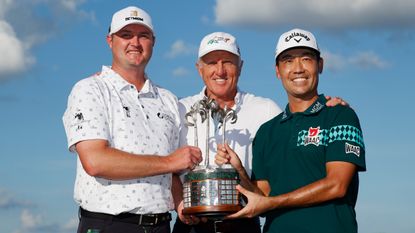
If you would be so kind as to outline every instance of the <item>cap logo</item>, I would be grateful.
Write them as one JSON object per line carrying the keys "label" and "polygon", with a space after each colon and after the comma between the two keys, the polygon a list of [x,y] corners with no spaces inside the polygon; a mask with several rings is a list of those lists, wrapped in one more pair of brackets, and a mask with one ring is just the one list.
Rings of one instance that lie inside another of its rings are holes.
{"label": "cap logo", "polygon": [[215,36],[215,37],[210,40],[209,40],[207,44],[220,43],[222,40],[225,44],[226,43],[231,39],[227,38],[218,36]]}
{"label": "cap logo", "polygon": [[[307,35],[303,33],[294,32],[292,33],[288,36],[285,39],[286,42],[288,42],[292,39],[294,39],[297,43],[301,43],[300,42],[302,39],[303,38],[308,41],[310,41],[310,39]],[[300,37],[301,38],[296,38],[296,37]]]}
{"label": "cap logo", "polygon": [[125,20],[125,21],[132,20],[136,20],[143,21],[143,18],[139,17],[138,16],[138,11],[134,10],[130,12],[130,17],[126,17]]}

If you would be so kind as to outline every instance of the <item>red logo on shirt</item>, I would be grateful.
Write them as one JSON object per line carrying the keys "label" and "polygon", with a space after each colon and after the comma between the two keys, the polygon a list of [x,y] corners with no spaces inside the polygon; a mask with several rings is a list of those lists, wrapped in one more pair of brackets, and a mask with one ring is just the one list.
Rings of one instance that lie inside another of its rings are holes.
{"label": "red logo on shirt", "polygon": [[315,144],[313,145],[319,146],[320,144],[320,138],[319,134],[320,132],[320,127],[315,128],[311,127],[310,127],[308,131],[308,136],[307,134],[304,138],[304,144],[305,146],[311,144]]}
{"label": "red logo on shirt", "polygon": [[314,137],[318,135],[319,133],[320,127],[314,128],[310,127],[309,130],[308,136],[310,137]]}

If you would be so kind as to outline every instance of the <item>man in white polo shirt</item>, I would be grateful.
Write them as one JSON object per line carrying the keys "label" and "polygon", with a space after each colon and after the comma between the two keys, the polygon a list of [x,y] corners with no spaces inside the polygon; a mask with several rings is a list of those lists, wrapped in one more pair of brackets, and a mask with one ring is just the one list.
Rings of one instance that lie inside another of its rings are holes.
{"label": "man in white polo shirt", "polygon": [[107,42],[112,51],[113,59],[111,68],[104,66],[101,72],[78,82],[73,88],[68,99],[68,105],[63,117],[69,149],[78,154],[77,167],[74,195],[75,200],[80,206],[80,221],[77,233],[96,232],[119,232],[128,233],[159,232],[166,233],[170,232],[170,211],[175,207],[171,190],[172,182],[172,173],[192,168],[201,161],[201,153],[198,147],[187,146],[177,149],[179,144],[180,119],[177,104],[177,98],[170,92],[153,84],[144,71],[151,57],[155,39],[151,18],[145,11],[136,7],[127,7],[113,14]]}
{"label": "man in white polo shirt", "polygon": [[[270,99],[256,96],[245,92],[239,89],[237,85],[243,64],[238,44],[235,37],[230,34],[222,32],[214,32],[204,37],[200,44],[196,67],[205,84],[201,92],[195,95],[180,100],[179,107],[181,118],[184,119],[185,115],[190,109],[192,105],[206,96],[211,99],[215,99],[221,108],[227,107],[235,110],[237,117],[237,121],[233,124],[226,124],[226,138],[231,147],[238,153],[249,176],[252,168],[251,156],[252,147],[251,143],[260,125],[280,113],[281,109]],[[198,233],[211,232],[221,232],[256,233],[261,231],[258,219],[240,219],[236,220],[228,220],[216,222],[212,220],[193,225],[193,230]],[[208,146],[210,155],[210,164],[215,165],[214,161],[218,143],[222,143],[222,132],[211,127],[210,137]],[[181,145],[193,145],[194,137],[193,127],[186,127],[181,131],[180,142]],[[199,146],[204,153],[206,146],[205,144],[206,128],[204,123],[198,128],[199,142]],[[176,222],[174,233],[180,233],[180,227],[184,227],[180,222]],[[211,121],[210,125],[214,125],[213,120],[209,117]]]}

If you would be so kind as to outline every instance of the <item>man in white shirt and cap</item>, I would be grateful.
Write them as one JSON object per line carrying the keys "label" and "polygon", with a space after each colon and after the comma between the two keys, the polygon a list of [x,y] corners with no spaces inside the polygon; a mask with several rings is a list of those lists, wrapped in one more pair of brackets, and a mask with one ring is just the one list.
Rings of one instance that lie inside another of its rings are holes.
{"label": "man in white shirt and cap", "polygon": [[68,105],[63,117],[69,149],[78,154],[74,199],[80,206],[80,221],[77,233],[108,232],[139,233],[150,232],[170,233],[170,212],[175,206],[171,190],[172,182],[172,173],[194,168],[201,160],[201,153],[199,147],[185,146],[178,149],[179,143],[180,120],[177,99],[171,92],[154,84],[146,73],[145,69],[152,55],[155,38],[151,17],[143,10],[137,7],[131,6],[118,11],[113,15],[110,29],[106,39],[113,56],[112,66],[104,66],[101,72],[78,82],[73,88],[68,100]]}

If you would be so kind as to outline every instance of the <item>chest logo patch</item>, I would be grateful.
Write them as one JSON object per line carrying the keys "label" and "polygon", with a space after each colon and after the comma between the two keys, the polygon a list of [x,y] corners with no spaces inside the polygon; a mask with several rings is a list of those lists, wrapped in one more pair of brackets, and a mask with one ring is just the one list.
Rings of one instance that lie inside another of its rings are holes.
{"label": "chest logo patch", "polygon": [[305,146],[311,144],[315,144],[313,145],[319,146],[320,144],[320,127],[315,127],[317,128],[310,127],[308,131],[308,136],[307,134],[304,138],[304,144]]}
{"label": "chest logo patch", "polygon": [[356,156],[360,157],[360,148],[361,147],[357,146],[347,143],[345,143],[345,152],[346,154],[350,154],[351,153],[356,155]]}

